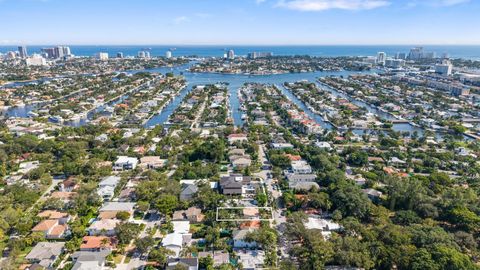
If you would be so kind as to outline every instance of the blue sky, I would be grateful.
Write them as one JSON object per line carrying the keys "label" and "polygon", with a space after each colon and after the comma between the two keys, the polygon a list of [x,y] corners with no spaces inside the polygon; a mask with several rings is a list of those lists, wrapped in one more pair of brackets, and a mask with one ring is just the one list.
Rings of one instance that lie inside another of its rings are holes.
{"label": "blue sky", "polygon": [[239,44],[285,45],[292,44],[460,44],[480,44],[480,0],[171,0],[0,0],[0,45],[31,44],[113,44],[133,45],[138,44]]}

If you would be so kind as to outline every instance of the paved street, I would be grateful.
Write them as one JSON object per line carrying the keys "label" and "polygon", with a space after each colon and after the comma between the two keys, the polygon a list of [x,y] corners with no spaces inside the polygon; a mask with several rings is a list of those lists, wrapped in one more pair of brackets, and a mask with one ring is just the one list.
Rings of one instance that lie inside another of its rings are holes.
{"label": "paved street", "polygon": [[[254,174],[256,176],[260,178],[266,184],[267,189],[277,207],[273,207],[274,224],[271,225],[276,227],[276,228],[279,233],[279,242],[278,247],[281,253],[281,257],[287,257],[288,253],[288,243],[286,238],[283,233],[285,229],[286,225],[286,217],[281,215],[285,209],[281,202],[282,192],[279,188],[274,188],[274,185],[276,185],[271,177],[272,171],[263,169],[259,172]],[[262,165],[269,164],[268,160],[265,153],[265,145],[261,144],[259,148],[259,159]]]}

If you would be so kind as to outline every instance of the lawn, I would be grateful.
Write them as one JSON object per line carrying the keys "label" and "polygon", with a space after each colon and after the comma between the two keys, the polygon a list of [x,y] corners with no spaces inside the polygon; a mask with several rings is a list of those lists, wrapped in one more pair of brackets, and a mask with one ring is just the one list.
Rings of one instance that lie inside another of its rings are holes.
{"label": "lawn", "polygon": [[114,263],[118,265],[119,264],[121,263],[123,256],[122,254],[118,254],[114,257],[113,258]]}

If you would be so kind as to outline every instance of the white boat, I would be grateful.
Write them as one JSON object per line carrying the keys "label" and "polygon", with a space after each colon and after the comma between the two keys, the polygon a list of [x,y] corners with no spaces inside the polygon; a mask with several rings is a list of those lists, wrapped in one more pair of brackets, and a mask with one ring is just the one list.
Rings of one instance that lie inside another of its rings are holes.
{"label": "white boat", "polygon": [[57,123],[61,123],[65,120],[60,116],[49,116],[49,120],[52,122]]}
{"label": "white boat", "polygon": [[110,106],[106,106],[104,109],[105,112],[112,113],[114,112],[114,107]]}
{"label": "white boat", "polygon": [[38,117],[39,115],[39,114],[33,111],[31,111],[27,113],[28,116],[33,118],[34,117]]}
{"label": "white boat", "polygon": [[247,115],[246,114],[242,114],[241,117],[242,121],[243,120],[247,119]]}

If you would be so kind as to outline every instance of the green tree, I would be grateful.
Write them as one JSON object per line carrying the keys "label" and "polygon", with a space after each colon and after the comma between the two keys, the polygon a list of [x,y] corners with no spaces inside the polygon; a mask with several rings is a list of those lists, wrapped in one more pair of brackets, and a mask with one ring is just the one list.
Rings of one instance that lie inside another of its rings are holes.
{"label": "green tree", "polygon": [[176,207],[177,207],[178,201],[177,197],[173,195],[163,194],[157,198],[155,205],[156,209],[161,213],[165,215],[167,215],[171,214]]}
{"label": "green tree", "polygon": [[151,248],[155,245],[155,240],[150,236],[145,236],[147,237],[136,239],[135,242],[135,246],[138,251],[143,254],[144,253],[145,253]]}

